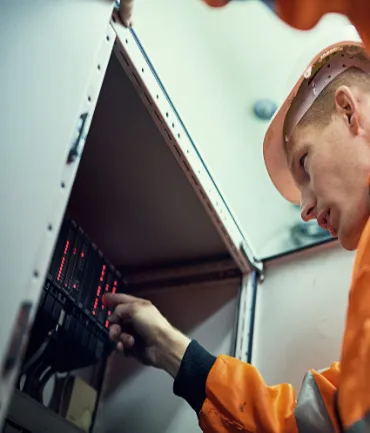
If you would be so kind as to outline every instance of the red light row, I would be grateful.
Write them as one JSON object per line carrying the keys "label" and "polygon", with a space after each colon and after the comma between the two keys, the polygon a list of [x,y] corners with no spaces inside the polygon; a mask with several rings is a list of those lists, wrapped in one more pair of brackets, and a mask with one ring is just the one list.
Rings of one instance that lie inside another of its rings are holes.
{"label": "red light row", "polygon": [[112,293],[113,294],[115,294],[117,290],[117,287],[118,283],[116,279],[113,284]]}
{"label": "red light row", "polygon": [[[80,256],[80,261],[78,265],[78,266],[80,269],[83,268],[83,260],[85,256],[85,252],[83,251],[81,251]],[[77,290],[78,287],[76,286],[79,286],[79,282],[77,278],[74,281],[73,285],[73,289]],[[77,249],[75,247],[74,251],[74,255],[78,254],[77,253]],[[78,260],[77,258],[76,260]]]}
{"label": "red light row", "polygon": [[[112,294],[115,294],[117,290],[118,282],[117,280],[114,280],[112,290]],[[105,327],[108,328],[109,328],[109,323],[108,319],[105,323]],[[112,312],[111,311],[110,309],[108,312],[108,316],[110,316]],[[106,289],[107,291],[107,288]]]}
{"label": "red light row", "polygon": [[103,265],[102,268],[100,279],[101,282],[103,282],[105,274],[106,269],[106,265]]}
{"label": "red light row", "polygon": [[57,279],[59,281],[61,280],[66,260],[66,257],[68,253],[70,242],[71,241],[67,240],[65,246],[62,259],[60,264],[58,272]]}
{"label": "red light row", "polygon": [[[77,248],[74,248],[73,251],[73,255],[76,256],[77,254]],[[64,287],[68,287],[70,281],[69,281],[67,280],[64,285],[66,286]],[[77,288],[76,284],[74,284],[73,287],[75,289]],[[71,275],[70,279],[71,281],[72,276]],[[68,241],[67,241],[68,243],[70,242]],[[67,250],[68,252],[68,247]]]}
{"label": "red light row", "polygon": [[64,251],[64,255],[67,255],[70,243],[69,239],[66,243]]}
{"label": "red light row", "polygon": [[[100,284],[99,285],[97,289],[96,296],[94,303],[94,306],[92,312],[93,315],[96,315],[101,295],[101,290],[102,288]],[[106,270],[106,265],[103,265],[102,268],[99,281],[103,283]],[[102,305],[102,309],[104,309],[104,305]]]}
{"label": "red light row", "polygon": [[99,300],[98,296],[97,298],[96,296],[94,303],[94,305],[92,313],[95,317],[97,311]]}

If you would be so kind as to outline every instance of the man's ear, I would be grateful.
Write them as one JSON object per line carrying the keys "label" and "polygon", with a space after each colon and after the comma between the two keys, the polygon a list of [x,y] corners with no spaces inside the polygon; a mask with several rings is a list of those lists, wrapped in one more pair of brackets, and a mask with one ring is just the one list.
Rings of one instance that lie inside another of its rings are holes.
{"label": "man's ear", "polygon": [[359,130],[359,108],[353,92],[346,86],[342,85],[336,90],[335,97],[335,104],[337,113],[341,116],[348,126],[353,134],[357,134]]}

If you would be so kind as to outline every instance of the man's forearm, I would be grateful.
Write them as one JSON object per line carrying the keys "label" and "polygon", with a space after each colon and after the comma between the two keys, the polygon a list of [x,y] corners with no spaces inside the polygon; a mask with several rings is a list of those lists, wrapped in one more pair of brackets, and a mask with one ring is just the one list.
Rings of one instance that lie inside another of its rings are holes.
{"label": "man's forearm", "polygon": [[159,337],[156,350],[157,366],[168,373],[175,379],[173,389],[175,395],[184,398],[195,411],[198,415],[206,398],[206,383],[208,375],[216,360],[216,358],[212,355],[199,344],[195,340],[191,340],[176,329],[174,328],[164,330],[162,335]]}
{"label": "man's forearm", "polygon": [[183,359],[187,349],[191,341],[190,339],[174,328],[173,330],[162,337],[159,344],[158,353],[158,363],[162,369],[171,375],[175,379],[178,374]]}

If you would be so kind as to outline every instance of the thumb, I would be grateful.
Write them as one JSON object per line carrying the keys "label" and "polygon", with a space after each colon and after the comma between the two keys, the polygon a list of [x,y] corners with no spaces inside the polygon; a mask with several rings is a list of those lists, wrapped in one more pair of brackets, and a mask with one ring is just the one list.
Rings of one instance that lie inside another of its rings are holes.
{"label": "thumb", "polygon": [[117,306],[121,304],[125,304],[133,302],[138,301],[138,298],[135,297],[130,295],[124,294],[117,294],[107,293],[103,295],[103,301],[104,305],[111,308],[115,308]]}
{"label": "thumb", "polygon": [[133,4],[134,0],[121,0],[120,5],[120,15],[123,23],[126,27],[130,27],[132,26],[132,22]]}

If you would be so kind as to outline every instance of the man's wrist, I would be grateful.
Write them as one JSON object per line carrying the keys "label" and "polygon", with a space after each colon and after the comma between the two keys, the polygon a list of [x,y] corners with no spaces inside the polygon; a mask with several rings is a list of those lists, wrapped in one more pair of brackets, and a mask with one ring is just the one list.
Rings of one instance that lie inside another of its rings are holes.
{"label": "man's wrist", "polygon": [[158,367],[162,369],[168,373],[174,378],[176,378],[181,365],[182,360],[189,345],[191,340],[176,329],[172,328],[171,330],[167,332],[162,336],[161,341],[158,348]]}
{"label": "man's wrist", "polygon": [[213,366],[217,359],[212,355],[195,340],[192,340],[188,346],[184,355],[177,375],[175,379],[173,388],[174,394],[185,399],[190,404],[198,415],[206,398],[206,381]]}

